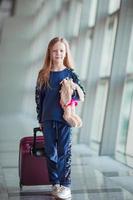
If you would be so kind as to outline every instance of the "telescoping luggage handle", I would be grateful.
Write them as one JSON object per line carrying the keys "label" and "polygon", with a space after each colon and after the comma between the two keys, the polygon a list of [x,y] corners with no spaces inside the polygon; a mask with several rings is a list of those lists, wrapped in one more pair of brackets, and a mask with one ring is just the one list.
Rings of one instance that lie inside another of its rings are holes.
{"label": "telescoping luggage handle", "polygon": [[32,151],[33,155],[37,156],[41,156],[44,155],[44,148],[42,149],[37,149],[36,144],[37,131],[38,132],[42,132],[41,128],[39,127],[35,127],[33,130],[34,135],[33,140],[33,146]]}

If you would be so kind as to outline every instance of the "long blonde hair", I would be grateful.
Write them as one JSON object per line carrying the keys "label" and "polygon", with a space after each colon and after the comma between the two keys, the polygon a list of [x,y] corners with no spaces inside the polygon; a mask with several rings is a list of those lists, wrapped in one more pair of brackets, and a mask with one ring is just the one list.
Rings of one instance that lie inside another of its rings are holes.
{"label": "long blonde hair", "polygon": [[74,64],[73,59],[71,54],[69,45],[65,38],[56,37],[52,39],[49,43],[47,49],[45,58],[44,63],[42,68],[39,72],[37,80],[38,85],[41,87],[42,85],[47,86],[49,86],[49,78],[50,72],[52,68],[52,60],[50,54],[50,52],[55,43],[60,42],[61,42],[65,45],[66,51],[66,55],[63,62],[64,66],[68,67],[66,68],[70,68],[73,69],[74,68]]}

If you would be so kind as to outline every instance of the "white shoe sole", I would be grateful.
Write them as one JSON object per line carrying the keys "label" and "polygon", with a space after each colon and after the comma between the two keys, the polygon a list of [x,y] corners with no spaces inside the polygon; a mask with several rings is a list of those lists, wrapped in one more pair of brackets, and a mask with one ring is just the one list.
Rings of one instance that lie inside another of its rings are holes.
{"label": "white shoe sole", "polygon": [[66,199],[70,200],[72,197],[72,195],[71,194],[67,196],[64,196],[64,197],[57,194],[56,197],[59,199],[64,199],[68,200]]}

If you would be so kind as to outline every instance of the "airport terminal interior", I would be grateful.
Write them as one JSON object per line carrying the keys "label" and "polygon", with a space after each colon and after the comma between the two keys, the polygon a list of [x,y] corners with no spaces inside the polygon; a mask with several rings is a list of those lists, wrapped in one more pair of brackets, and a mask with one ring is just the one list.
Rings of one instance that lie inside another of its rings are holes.
{"label": "airport terminal interior", "polygon": [[38,73],[43,64],[45,53],[48,43],[52,38],[57,36],[66,38],[69,42],[75,63],[75,71],[79,76],[86,92],[85,101],[78,104],[76,111],[83,120],[83,126],[80,128],[73,128],[72,138],[73,142],[72,149],[72,183],[71,187],[72,195],[72,200],[133,200],[133,0],[0,0],[0,200],[50,200],[55,199],[51,194],[51,185],[24,186],[20,191],[19,180],[19,147],[20,139],[28,136],[32,136],[33,132],[33,128],[38,126],[35,101],[35,87]]}

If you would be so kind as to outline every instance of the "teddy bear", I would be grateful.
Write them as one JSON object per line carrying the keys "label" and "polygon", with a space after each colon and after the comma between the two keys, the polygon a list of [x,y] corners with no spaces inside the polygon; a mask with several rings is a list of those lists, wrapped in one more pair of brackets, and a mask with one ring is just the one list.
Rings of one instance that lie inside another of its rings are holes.
{"label": "teddy bear", "polygon": [[[60,100],[61,107],[62,107],[64,111],[63,117],[68,123],[71,127],[78,127],[78,128],[82,126],[82,121],[80,117],[76,114],[75,108],[78,104],[78,101],[85,101],[84,100],[84,94],[82,90],[78,85],[79,84],[74,83],[72,79],[66,78],[61,81]],[[77,102],[77,100],[72,97],[75,90],[77,91],[79,98],[79,99]]]}

